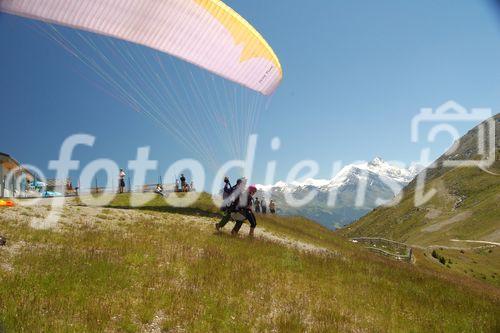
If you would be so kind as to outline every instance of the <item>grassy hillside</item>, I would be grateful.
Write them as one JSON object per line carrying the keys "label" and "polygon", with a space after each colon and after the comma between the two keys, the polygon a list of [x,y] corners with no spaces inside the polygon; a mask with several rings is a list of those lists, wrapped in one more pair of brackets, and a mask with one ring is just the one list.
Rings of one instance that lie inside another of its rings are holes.
{"label": "grassy hillside", "polygon": [[495,332],[500,326],[500,290],[477,281],[427,267],[421,268],[379,257],[355,246],[315,223],[299,218],[259,217],[259,231],[264,228],[279,238],[310,243],[330,251],[322,253],[304,251],[260,236],[253,240],[215,233],[213,227],[217,212],[205,195],[190,208],[171,208],[158,198],[141,209],[131,209],[128,205],[128,195],[121,195],[107,209],[71,205],[65,208],[62,220],[56,229],[40,230],[29,227],[32,217],[41,218],[48,210],[44,207],[17,207],[0,214],[0,233],[8,237],[8,247],[0,248],[0,327],[7,331],[75,331],[167,331],[178,332],[235,331],[322,332],[326,331],[361,332],[401,332],[460,331]]}
{"label": "grassy hillside", "polygon": [[[426,184],[426,189],[436,188],[437,193],[429,202],[419,207],[415,207],[414,200],[414,189],[406,190],[402,200],[396,207],[382,207],[376,209],[349,227],[344,228],[341,232],[349,236],[380,236],[412,244],[425,246],[437,244],[451,246],[468,246],[467,243],[452,242],[451,239],[478,240],[500,242],[500,181],[500,177],[489,174],[477,168],[457,168],[447,172]],[[498,161],[490,171],[500,172],[500,165]]]}
{"label": "grassy hillside", "polygon": [[[426,191],[433,188],[438,192],[428,203],[415,208],[415,181],[404,189],[402,202],[393,207],[379,207],[353,224],[338,232],[349,237],[367,236],[388,238],[423,248],[427,257],[432,257],[432,251],[437,249],[452,262],[443,266],[457,272],[485,280],[500,287],[500,280],[496,274],[500,274],[500,248],[480,242],[500,243],[500,150],[497,151],[496,162],[488,169],[489,173],[475,167],[453,168],[443,168],[440,163],[447,159],[464,159],[477,158],[475,147],[477,140],[477,128],[469,132],[461,139],[459,148],[451,157],[444,155],[437,160],[437,168],[428,169],[428,179],[425,186]],[[500,116],[496,115],[497,139],[496,146],[499,147],[500,135]],[[482,251],[485,245],[488,251]],[[478,242],[464,242],[466,240]]]}

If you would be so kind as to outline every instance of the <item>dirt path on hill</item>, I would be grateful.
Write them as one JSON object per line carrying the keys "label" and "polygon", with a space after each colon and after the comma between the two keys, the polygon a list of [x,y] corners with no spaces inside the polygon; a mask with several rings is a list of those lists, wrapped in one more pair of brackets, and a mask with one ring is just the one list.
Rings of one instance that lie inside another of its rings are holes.
{"label": "dirt path on hill", "polygon": [[459,242],[474,243],[485,244],[489,245],[493,245],[500,246],[500,243],[487,241],[475,240],[465,240],[451,239],[452,242]]}
{"label": "dirt path on hill", "polygon": [[[453,250],[459,251],[462,250],[474,250],[486,248],[490,248],[496,245],[494,244],[489,244],[489,243],[481,246],[471,247],[458,247],[442,245],[435,245],[437,244],[424,246],[418,245],[411,245],[409,244],[410,247],[422,250],[440,249]],[[482,243],[484,242],[479,242]]]}
{"label": "dirt path on hill", "polygon": [[[255,238],[259,239],[260,238],[269,241],[275,242],[290,248],[294,248],[302,251],[326,255],[335,255],[336,253],[330,250],[313,244],[300,241],[278,235],[269,231],[264,228],[258,226],[255,230]],[[219,221],[213,218],[185,216],[185,223],[191,223],[194,221],[199,222],[199,226],[204,225],[204,229],[213,230],[215,233],[215,223]],[[250,227],[246,222],[241,228],[239,237],[247,237]]]}

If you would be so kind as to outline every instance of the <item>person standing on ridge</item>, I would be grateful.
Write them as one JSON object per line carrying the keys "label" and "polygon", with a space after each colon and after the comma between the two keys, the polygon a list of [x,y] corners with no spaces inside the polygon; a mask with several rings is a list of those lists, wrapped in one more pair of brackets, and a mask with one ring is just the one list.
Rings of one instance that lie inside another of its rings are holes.
{"label": "person standing on ridge", "polygon": [[119,194],[124,193],[125,185],[125,180],[126,174],[123,169],[120,169],[119,176]]}
{"label": "person standing on ridge", "polygon": [[272,214],[276,214],[276,206],[274,200],[270,200],[269,207],[271,215]]}
{"label": "person standing on ridge", "polygon": [[267,212],[267,208],[265,198],[261,200],[261,206],[262,214],[266,214]]}
{"label": "person standing on ridge", "polygon": [[182,192],[186,192],[186,179],[184,175],[185,174],[181,174],[180,180],[181,182],[181,190]]}
{"label": "person standing on ridge", "polygon": [[259,198],[256,198],[254,203],[255,209],[255,213],[259,213],[261,212],[261,208]]}

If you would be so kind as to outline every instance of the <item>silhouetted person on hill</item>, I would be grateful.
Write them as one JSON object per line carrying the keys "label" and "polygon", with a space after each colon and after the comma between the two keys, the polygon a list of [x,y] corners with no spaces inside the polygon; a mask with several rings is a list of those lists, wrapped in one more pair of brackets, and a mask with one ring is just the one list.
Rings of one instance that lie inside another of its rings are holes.
{"label": "silhouetted person on hill", "polygon": [[262,213],[265,214],[267,213],[267,208],[265,199],[262,199],[261,204]]}
{"label": "silhouetted person on hill", "polygon": [[120,169],[119,178],[119,193],[124,193],[125,185],[125,180],[126,174],[123,169]]}
{"label": "silhouetted person on hill", "polygon": [[271,214],[275,214],[276,212],[276,206],[274,200],[270,200],[269,207],[269,209]]}
{"label": "silhouetted person on hill", "polygon": [[258,198],[256,198],[254,204],[254,209],[256,213],[260,213],[261,211],[261,204]]}
{"label": "silhouetted person on hill", "polygon": [[181,184],[181,189],[184,193],[186,190],[186,186],[187,186],[186,182],[186,178],[185,178],[184,174],[181,174],[180,180]]}

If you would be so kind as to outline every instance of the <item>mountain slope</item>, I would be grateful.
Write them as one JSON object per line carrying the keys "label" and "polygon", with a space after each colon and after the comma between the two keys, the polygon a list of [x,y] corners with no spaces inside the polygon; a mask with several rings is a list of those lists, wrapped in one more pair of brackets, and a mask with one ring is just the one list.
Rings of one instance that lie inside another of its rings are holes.
{"label": "mountain slope", "polygon": [[[303,182],[296,182],[289,184],[281,182],[271,186],[258,185],[259,191],[258,196],[270,198],[277,202],[281,214],[290,215],[300,215],[314,220],[329,228],[333,228],[349,224],[378,206],[382,202],[390,200],[406,185],[413,179],[417,172],[417,168],[411,167],[407,169],[392,165],[379,158],[376,158],[371,162],[346,165],[332,180],[308,179]],[[317,196],[309,203],[300,207],[294,207],[288,203],[284,195],[288,194],[300,199],[312,191],[317,191]],[[362,201],[358,202],[357,194],[359,188],[363,187],[366,183],[366,190],[362,196]],[[336,196],[335,205],[329,205],[328,201],[333,192]]]}
{"label": "mountain slope", "polygon": [[[403,200],[394,207],[385,207],[377,208],[351,225],[338,232],[349,237],[367,236],[388,238],[425,248],[428,258],[437,247],[440,255],[445,255],[454,264],[446,264],[452,269],[484,279],[500,287],[500,251],[491,244],[500,242],[500,149],[500,115],[496,115],[496,161],[487,172],[476,167],[456,167],[448,168],[441,166],[444,160],[477,158],[477,151],[475,147],[477,140],[477,126],[460,139],[458,148],[451,157],[445,154],[436,161],[436,167],[426,170],[428,176],[424,186],[426,192],[433,188],[437,191],[431,200],[416,208],[414,202],[417,181],[412,181],[403,191]],[[480,248],[490,246],[485,252]]]}
{"label": "mountain slope", "polygon": [[150,331],[231,332],[239,331],[314,332],[362,332],[494,331],[499,325],[497,314],[500,307],[500,292],[483,283],[433,270],[420,269],[412,265],[380,258],[344,240],[325,228],[305,219],[274,216],[258,217],[258,231],[275,234],[279,238],[311,244],[329,250],[325,252],[306,251],[259,236],[254,240],[230,237],[227,230],[220,234],[214,233],[213,224],[218,218],[209,197],[205,194],[190,208],[169,207],[159,196],[142,208],[131,209],[128,195],[119,195],[107,209],[71,204],[65,208],[61,226],[52,230],[37,230],[29,227],[30,218],[39,218],[48,212],[43,202],[34,207],[18,206],[0,216],[0,233],[8,237],[8,247],[0,249],[0,325],[4,331],[64,331],[127,332]]}
{"label": "mountain slope", "polygon": [[[445,154],[436,161],[437,167],[426,170],[428,176],[425,185],[425,191],[434,188],[438,192],[430,201],[419,207],[415,207],[414,203],[416,180],[412,181],[403,191],[403,199],[396,207],[378,208],[341,232],[351,236],[382,236],[397,240],[414,244],[425,245],[440,243],[451,245],[450,239],[470,239],[500,242],[500,177],[491,173],[500,174],[499,154],[495,154],[497,159],[490,169],[491,174],[476,167],[460,167],[447,168],[442,166],[443,161],[453,159],[468,159],[476,157],[474,146],[477,141],[477,126],[460,139],[460,145],[451,158]],[[497,141],[495,146],[500,148],[500,115],[496,116]]]}

